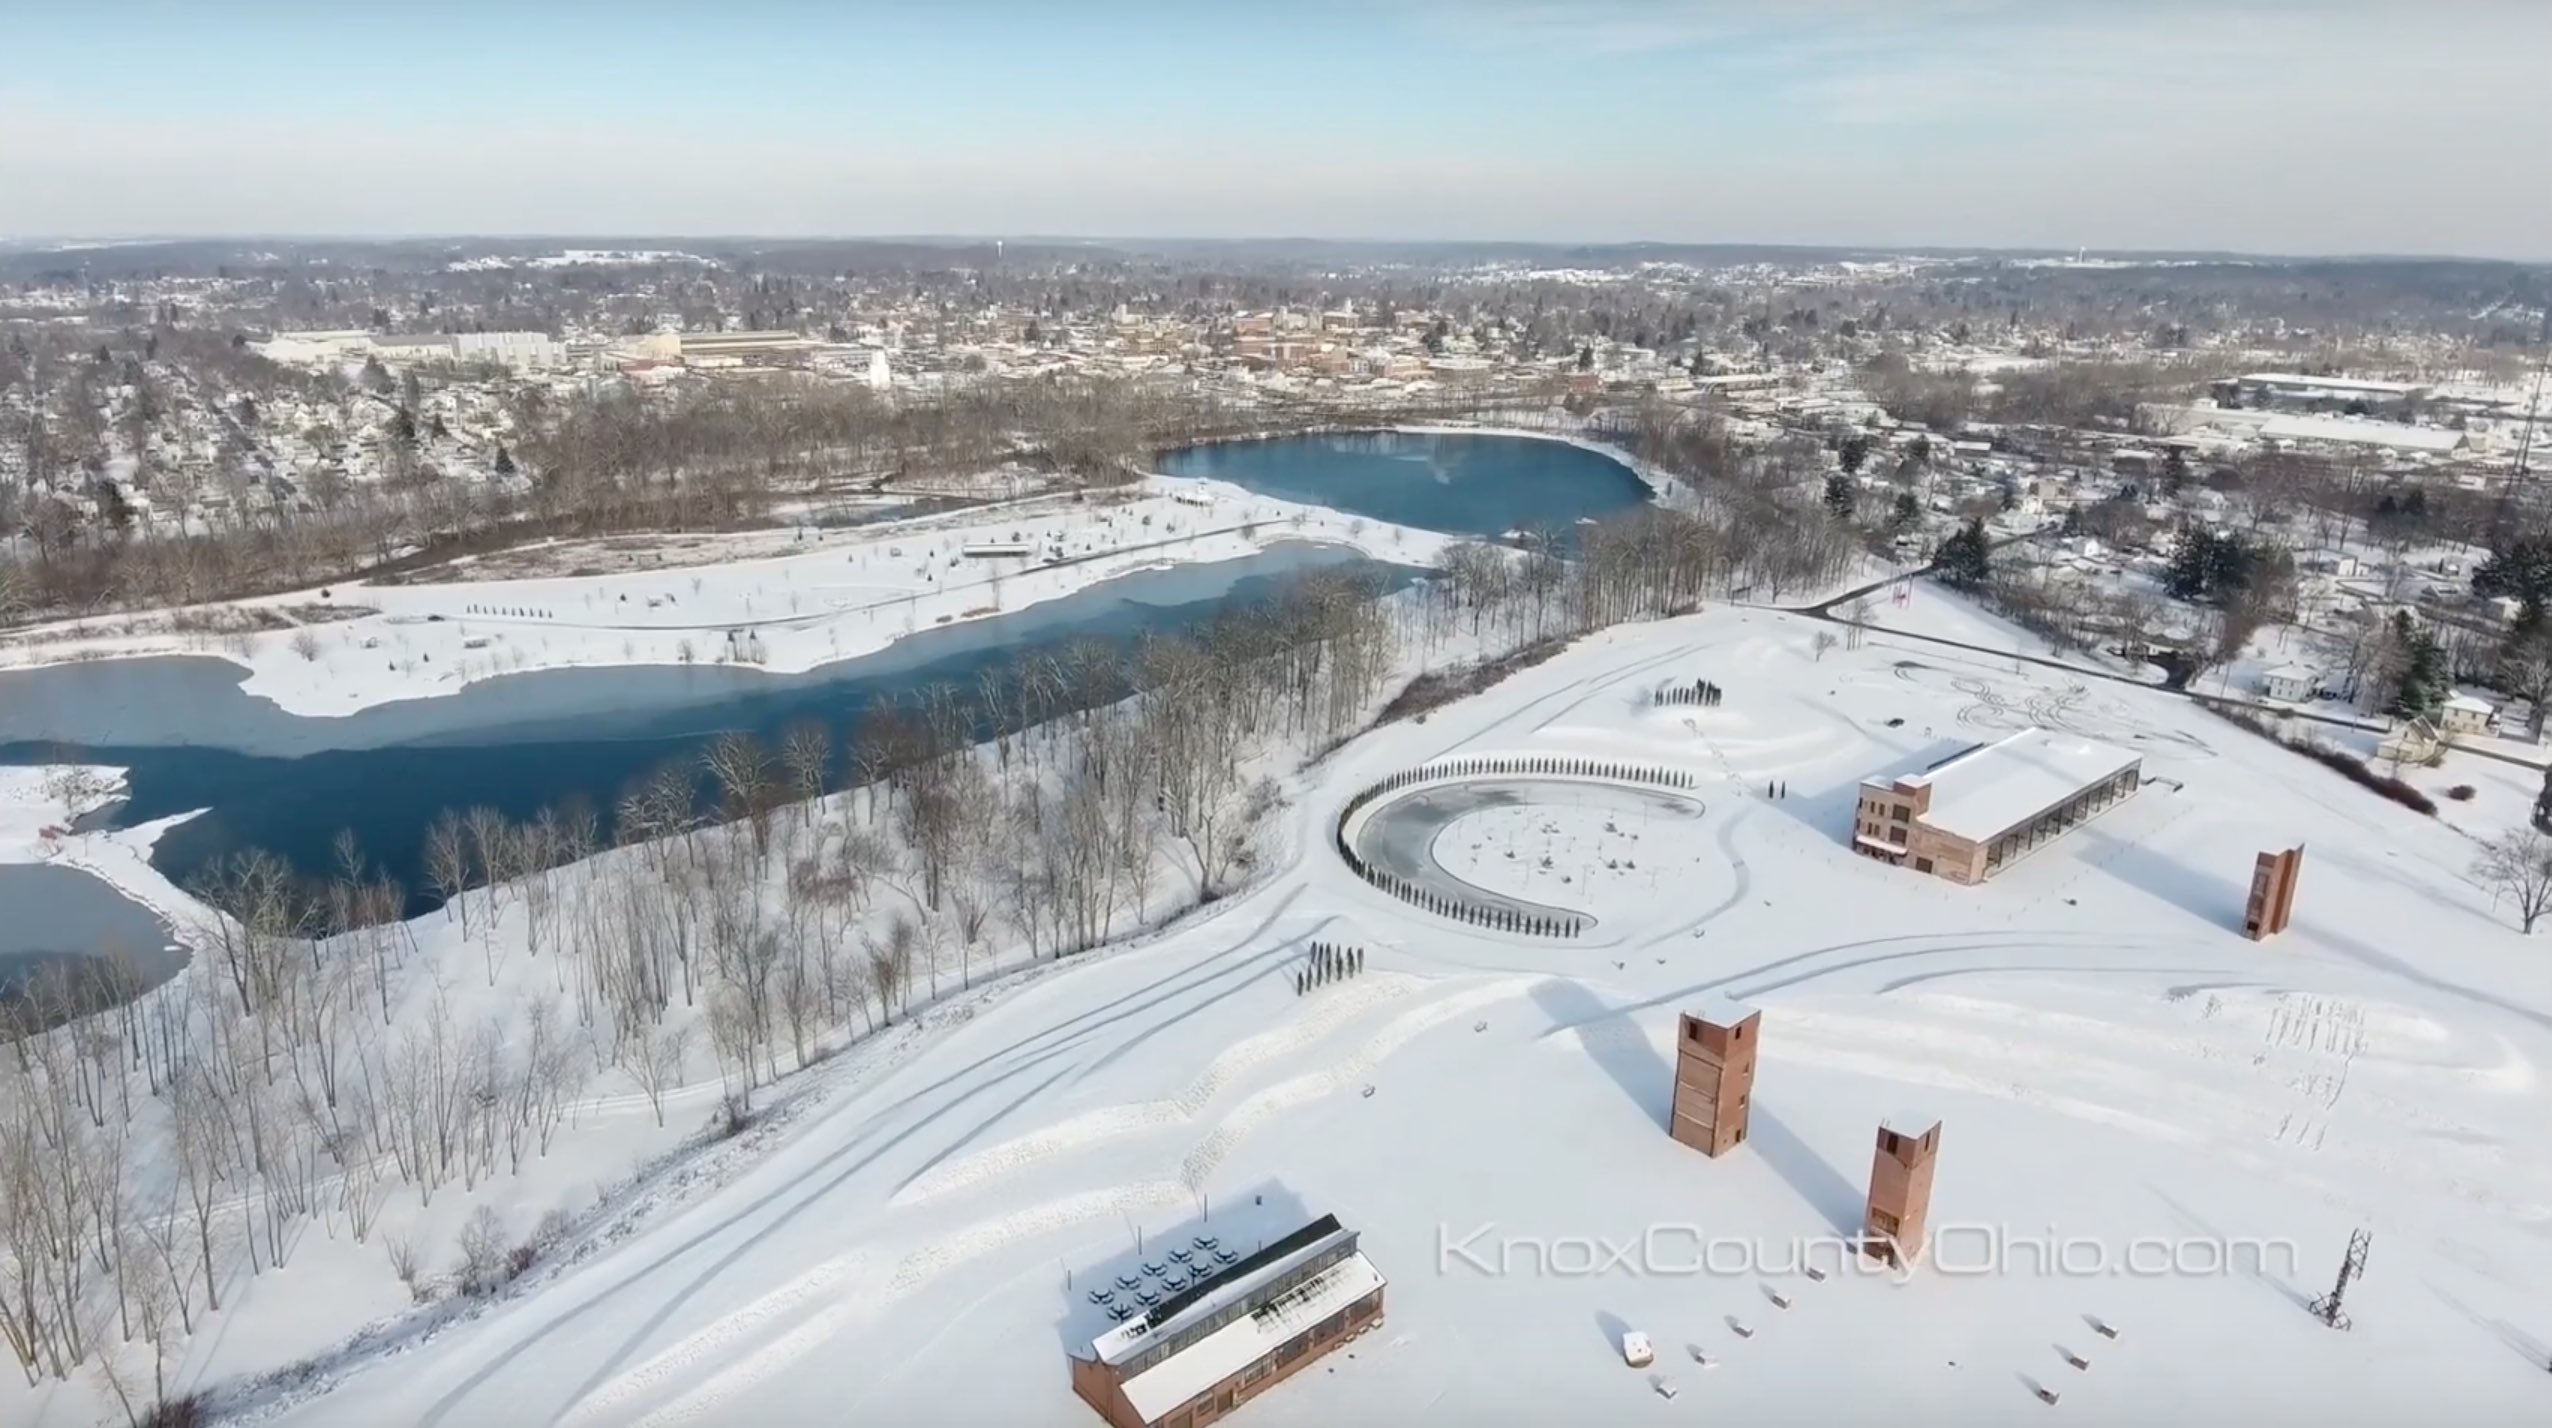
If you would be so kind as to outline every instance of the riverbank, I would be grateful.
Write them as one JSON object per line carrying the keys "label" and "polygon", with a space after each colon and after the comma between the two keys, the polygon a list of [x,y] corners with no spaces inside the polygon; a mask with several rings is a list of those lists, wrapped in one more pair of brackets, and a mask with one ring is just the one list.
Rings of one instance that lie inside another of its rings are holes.
{"label": "riverbank", "polygon": [[[879,650],[914,632],[1029,608],[1141,570],[1244,558],[1285,542],[1314,542],[1401,564],[1428,564],[1449,541],[1443,535],[1250,493],[1230,484],[1152,477],[1118,492],[1056,497],[862,528],[844,538],[806,537],[803,553],[768,555],[772,532],[679,539],[682,564],[607,573],[380,585],[356,583],[121,620],[37,627],[0,646],[0,688],[11,670],[172,655],[208,656],[244,670],[240,690],[297,717],[337,718],[389,703],[449,696],[488,679],[540,670],[603,666],[735,667],[796,674]],[[727,560],[726,549],[755,550],[753,558]]]}

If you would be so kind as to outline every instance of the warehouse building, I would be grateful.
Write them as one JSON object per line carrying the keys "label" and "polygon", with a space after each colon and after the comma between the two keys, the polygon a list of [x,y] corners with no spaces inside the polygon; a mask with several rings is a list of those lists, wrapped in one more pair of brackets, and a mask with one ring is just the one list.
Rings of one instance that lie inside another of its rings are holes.
{"label": "warehouse building", "polygon": [[2030,727],[1992,744],[1980,745],[1916,773],[1868,779],[1861,786],[1852,843],[1861,854],[1960,883],[1980,883],[2023,856],[2136,792],[2141,782],[2141,754],[2075,735]]}
{"label": "warehouse building", "polygon": [[[1094,1301],[1114,1300],[1110,1316],[1123,1318],[1094,1339],[1087,1354],[1070,1354],[1073,1389],[1115,1428],[1192,1428],[1213,1422],[1381,1322],[1384,1278],[1359,1249],[1357,1234],[1326,1215],[1247,1255],[1235,1253],[1204,1237],[1169,1251],[1136,1274],[1090,1291]],[[1163,1297],[1158,1291],[1175,1279],[1182,1286]]]}

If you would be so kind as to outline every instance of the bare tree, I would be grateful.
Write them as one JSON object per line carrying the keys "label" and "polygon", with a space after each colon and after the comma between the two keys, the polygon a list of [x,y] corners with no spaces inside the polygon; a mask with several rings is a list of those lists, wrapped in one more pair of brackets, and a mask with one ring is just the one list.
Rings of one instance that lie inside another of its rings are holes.
{"label": "bare tree", "polygon": [[2531,935],[2538,920],[2552,907],[2552,836],[2530,826],[2517,827],[2484,844],[2475,864],[2474,875],[2514,905],[2523,932]]}
{"label": "bare tree", "polygon": [[800,822],[811,822],[816,815],[815,802],[823,796],[831,760],[831,735],[821,723],[804,721],[789,727],[782,735],[780,757],[799,807]]}
{"label": "bare tree", "polygon": [[641,1088],[660,1128],[665,1124],[665,1100],[667,1093],[679,1086],[688,1047],[690,1027],[684,1025],[651,1027],[624,1067]]}
{"label": "bare tree", "polygon": [[769,847],[769,820],[777,791],[770,755],[757,739],[743,732],[721,734],[702,754],[702,765],[719,786],[729,817],[749,820],[756,855],[766,855]]}
{"label": "bare tree", "polygon": [[423,854],[428,884],[443,901],[447,918],[457,915],[461,919],[464,936],[468,933],[467,907],[463,894],[467,886],[468,864],[466,839],[459,818],[448,808],[438,813],[426,831]]}

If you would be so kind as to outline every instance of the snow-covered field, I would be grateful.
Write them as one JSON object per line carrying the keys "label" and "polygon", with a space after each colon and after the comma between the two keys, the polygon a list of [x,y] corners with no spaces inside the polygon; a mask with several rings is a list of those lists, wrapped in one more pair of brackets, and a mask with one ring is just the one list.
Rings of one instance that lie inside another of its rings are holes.
{"label": "snow-covered field", "polygon": [[[162,654],[213,654],[247,667],[243,689],[299,716],[341,716],[384,703],[450,694],[476,681],[533,670],[578,666],[743,664],[783,674],[873,652],[914,631],[1026,608],[1147,567],[1231,560],[1285,541],[1320,541],[1398,563],[1429,564],[1448,541],[1445,536],[1252,494],[1230,483],[1151,477],[1117,496],[1056,496],[809,537],[802,552],[773,555],[770,532],[668,541],[675,554],[663,569],[631,570],[621,542],[589,563],[605,573],[381,585],[356,582],[188,612],[194,630],[173,632],[166,616],[37,627],[0,642],[0,668]],[[571,546],[561,560],[578,569]]]}
{"label": "snow-covered field", "polygon": [[[1165,934],[956,1000],[925,1027],[812,1073],[833,1083],[762,1155],[711,1177],[559,1272],[384,1352],[351,1352],[251,1400],[253,1417],[296,1425],[1087,1424],[1064,1361],[1094,1330],[1080,1288],[1150,1237],[1211,1223],[1232,1244],[1335,1212],[1389,1279],[1387,1328],[1246,1408],[1250,1422],[2022,1422],[2538,1422],[2552,1337],[2552,1145],[2541,1071],[2552,1059],[2552,963],[2468,879],[2469,833],[2404,811],[2175,697],[1878,634],[1818,656],[1808,618],[1734,609],[1604,633],[1480,697],[1353,741],[1300,781],[1283,856],[1252,888]],[[1663,818],[1556,796],[1545,813],[1484,805],[1436,834],[1435,862],[1489,890],[1597,915],[1575,942],[1492,935],[1429,917],[1349,876],[1328,846],[1344,800],[1381,776],[1458,751],[1598,755],[1699,773],[1700,818]],[[1844,847],[1857,782],[2033,722],[2133,745],[2146,755],[2143,793],[1975,889],[1857,859]],[[1944,1120],[1932,1265],[1908,1278],[1796,1272],[1791,1245],[1856,1231],[1878,1120],[1912,1103]],[[1666,1138],[1676,1011],[1718,993],[1761,1006],[1764,1043],[1748,1144],[1714,1162]],[[337,1292],[293,1267],[259,1278],[189,1351],[186,1383],[273,1366],[260,1301]],[[2255,852],[2307,843],[2295,927],[2266,945],[2236,931]],[[2356,1228],[2375,1236],[2345,1334],[2307,1316]],[[1366,974],[1296,994],[1312,940],[1365,947]],[[1925,628],[2005,648],[1999,628],[1926,591]],[[1703,677],[1727,690],[1718,709],[1649,708],[1652,686]],[[1674,1399],[1620,1362],[1623,1327],[1654,1338]],[[392,1311],[378,1290],[340,1300],[339,1324]],[[752,598],[775,618],[789,587],[774,573]],[[415,598],[485,600],[447,585]]]}

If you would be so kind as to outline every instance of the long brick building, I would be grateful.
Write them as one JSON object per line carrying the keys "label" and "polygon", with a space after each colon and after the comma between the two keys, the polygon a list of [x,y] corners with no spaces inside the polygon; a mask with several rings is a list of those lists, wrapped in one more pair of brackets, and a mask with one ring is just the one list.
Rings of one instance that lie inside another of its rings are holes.
{"label": "long brick building", "polygon": [[1852,846],[1861,854],[1960,883],[1979,883],[2058,836],[2136,792],[2142,783],[2140,753],[2068,733],[2031,728],[1969,750],[1919,772],[1864,780],[1858,800]]}
{"label": "long brick building", "polygon": [[1221,1263],[1225,1252],[1200,1240],[1194,1251],[1181,1248],[1190,1265],[1207,1269],[1185,1288],[1147,1305],[1095,1338],[1087,1353],[1070,1355],[1073,1389],[1115,1428],[1192,1428],[1214,1422],[1380,1322],[1385,1279],[1359,1249],[1357,1234],[1324,1216],[1252,1253]]}

